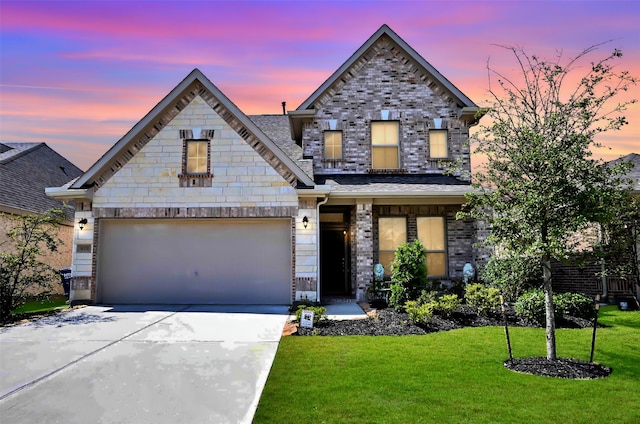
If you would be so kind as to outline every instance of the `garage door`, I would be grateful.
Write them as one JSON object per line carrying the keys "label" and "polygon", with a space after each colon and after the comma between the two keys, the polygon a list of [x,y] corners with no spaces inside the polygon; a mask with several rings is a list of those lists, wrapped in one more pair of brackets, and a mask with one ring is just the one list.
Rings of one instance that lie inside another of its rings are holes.
{"label": "garage door", "polygon": [[288,304],[291,300],[291,225],[289,219],[235,220],[220,219],[216,220],[123,220],[101,220],[96,281],[97,301],[103,303],[214,304]]}

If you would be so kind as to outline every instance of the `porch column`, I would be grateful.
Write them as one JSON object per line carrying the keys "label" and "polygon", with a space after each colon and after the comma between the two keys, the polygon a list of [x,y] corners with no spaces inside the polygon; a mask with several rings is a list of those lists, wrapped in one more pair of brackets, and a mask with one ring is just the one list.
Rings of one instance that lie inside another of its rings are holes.
{"label": "porch column", "polygon": [[357,287],[356,296],[358,301],[365,301],[366,291],[373,277],[373,241],[372,208],[372,200],[367,201],[358,201],[356,208],[356,223],[355,230],[356,252],[356,281]]}

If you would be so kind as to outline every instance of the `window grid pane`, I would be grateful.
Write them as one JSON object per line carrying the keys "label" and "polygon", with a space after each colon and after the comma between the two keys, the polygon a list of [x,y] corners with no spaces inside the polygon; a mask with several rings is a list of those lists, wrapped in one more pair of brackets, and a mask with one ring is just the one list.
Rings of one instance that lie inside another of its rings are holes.
{"label": "window grid pane", "polygon": [[207,173],[207,151],[208,141],[188,141],[187,144],[187,167],[187,173]]}
{"label": "window grid pane", "polygon": [[447,274],[446,265],[447,267],[445,228],[445,219],[442,217],[417,217],[417,227],[418,237],[427,251],[426,259],[428,276],[443,276]]}
{"label": "window grid pane", "polygon": [[383,218],[379,218],[379,246],[380,250],[395,251],[400,244],[406,242],[406,218],[402,217],[385,217]]}
{"label": "window grid pane", "polygon": [[398,168],[398,149],[395,145],[390,147],[373,146],[372,153],[372,168],[377,169],[393,169]]}
{"label": "window grid pane", "polygon": [[385,270],[385,275],[390,275],[390,265],[395,256],[395,252],[398,246],[406,241],[407,237],[406,221],[406,217],[384,217],[378,219],[379,237],[379,263],[382,264]]}
{"label": "window grid pane", "polygon": [[427,253],[426,258],[428,276],[442,276],[446,275],[446,253]]}
{"label": "window grid pane", "polygon": [[325,136],[325,159],[342,159],[342,132],[332,131],[324,132]]}
{"label": "window grid pane", "polygon": [[447,134],[447,130],[430,130],[429,133],[430,157],[433,158],[444,158],[448,157]]}
{"label": "window grid pane", "polygon": [[387,122],[371,122],[371,129],[372,145],[393,145],[397,146],[399,137],[399,123],[396,121],[391,121]]}

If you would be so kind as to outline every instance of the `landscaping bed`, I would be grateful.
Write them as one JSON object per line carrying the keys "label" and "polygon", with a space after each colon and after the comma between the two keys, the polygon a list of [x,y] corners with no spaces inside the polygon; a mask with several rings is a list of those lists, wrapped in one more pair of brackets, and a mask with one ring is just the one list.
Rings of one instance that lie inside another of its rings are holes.
{"label": "landscaping bed", "polygon": [[[375,311],[368,319],[346,320],[323,320],[316,324],[313,329],[299,327],[292,335],[303,336],[391,336],[418,335],[471,327],[504,326],[504,320],[501,314],[496,311],[485,314],[479,314],[475,308],[463,304],[454,313],[447,317],[435,315],[425,324],[419,325],[411,321],[407,313],[399,312],[392,308],[386,308]],[[556,361],[549,361],[543,357],[516,358],[512,361],[506,360],[505,367],[514,371],[530,374],[572,379],[586,379],[606,377],[611,373],[611,369],[595,363],[591,363],[565,358],[560,358]],[[589,328],[593,326],[592,322],[588,320],[569,316],[565,316],[557,322],[557,328]],[[537,327],[530,323],[518,318],[514,311],[507,311],[506,316],[509,327]]]}

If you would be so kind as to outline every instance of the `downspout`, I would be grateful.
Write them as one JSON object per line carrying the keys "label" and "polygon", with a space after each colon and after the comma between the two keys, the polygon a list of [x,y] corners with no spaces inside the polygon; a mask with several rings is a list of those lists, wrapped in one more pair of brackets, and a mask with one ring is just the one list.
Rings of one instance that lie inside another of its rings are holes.
{"label": "downspout", "polygon": [[316,209],[316,226],[317,248],[317,253],[316,257],[317,261],[317,297],[316,302],[320,302],[320,242],[320,206],[324,205],[329,200],[329,196],[327,194],[321,202],[317,203]]}

